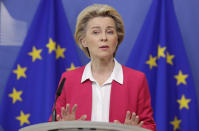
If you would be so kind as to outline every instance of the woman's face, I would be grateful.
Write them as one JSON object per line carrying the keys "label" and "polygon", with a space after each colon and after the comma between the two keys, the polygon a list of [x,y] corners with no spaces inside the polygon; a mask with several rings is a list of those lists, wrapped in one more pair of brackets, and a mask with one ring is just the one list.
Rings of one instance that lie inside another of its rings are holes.
{"label": "woman's face", "polygon": [[91,58],[100,58],[113,57],[113,55],[116,49],[118,42],[118,36],[116,30],[115,24],[113,19],[109,17],[96,17],[88,21],[86,32],[86,35],[82,42],[83,47],[87,47],[89,50]]}

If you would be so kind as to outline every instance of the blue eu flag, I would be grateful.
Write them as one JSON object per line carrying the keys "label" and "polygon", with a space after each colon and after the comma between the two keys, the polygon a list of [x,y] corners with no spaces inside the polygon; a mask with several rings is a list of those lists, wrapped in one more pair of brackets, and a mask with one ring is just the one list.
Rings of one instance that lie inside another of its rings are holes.
{"label": "blue eu flag", "polygon": [[32,124],[48,121],[50,115],[54,100],[55,96],[55,92],[62,72],[76,68],[77,66],[81,66],[77,55],[75,43],[67,21],[64,10],[61,0],[42,0],[37,10],[25,40],[9,77],[2,100],[2,103],[0,107],[0,123],[3,128],[8,131],[14,131],[25,126]]}
{"label": "blue eu flag", "polygon": [[152,98],[152,104],[154,111],[154,116],[157,126],[158,131],[199,131],[199,123],[197,111],[197,106],[195,90],[193,80],[188,62],[179,28],[175,14],[173,5],[172,0],[153,0],[152,4],[144,22],[144,24],[133,48],[126,64],[128,66],[146,73],[148,81]]}

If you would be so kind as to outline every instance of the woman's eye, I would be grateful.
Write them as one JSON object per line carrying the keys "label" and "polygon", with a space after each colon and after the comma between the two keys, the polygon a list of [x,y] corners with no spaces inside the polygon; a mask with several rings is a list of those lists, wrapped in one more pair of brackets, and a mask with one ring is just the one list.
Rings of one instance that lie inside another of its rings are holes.
{"label": "woman's eye", "polygon": [[115,32],[111,31],[106,32],[109,34],[113,34]]}
{"label": "woman's eye", "polygon": [[100,31],[94,31],[91,33],[96,34],[100,33],[98,32]]}

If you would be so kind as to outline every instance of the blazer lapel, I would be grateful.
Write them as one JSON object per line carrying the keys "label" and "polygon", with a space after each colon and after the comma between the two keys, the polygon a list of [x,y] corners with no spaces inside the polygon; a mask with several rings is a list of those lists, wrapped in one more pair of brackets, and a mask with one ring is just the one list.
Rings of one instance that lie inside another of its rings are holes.
{"label": "blazer lapel", "polygon": [[125,109],[124,109],[126,104],[124,103],[128,101],[125,99],[129,99],[125,97],[126,91],[127,91],[124,86],[124,84],[121,84],[113,80],[111,90],[110,101],[109,118],[109,122],[113,122],[115,120],[120,120],[120,122],[123,122],[123,120],[125,117]]}
{"label": "blazer lapel", "polygon": [[91,120],[92,106],[92,82],[90,80],[86,80],[86,81],[82,83],[80,87],[81,93],[83,96],[82,96],[80,101],[82,105],[83,104],[84,105],[82,109],[82,113],[86,114],[87,116],[87,120]]}

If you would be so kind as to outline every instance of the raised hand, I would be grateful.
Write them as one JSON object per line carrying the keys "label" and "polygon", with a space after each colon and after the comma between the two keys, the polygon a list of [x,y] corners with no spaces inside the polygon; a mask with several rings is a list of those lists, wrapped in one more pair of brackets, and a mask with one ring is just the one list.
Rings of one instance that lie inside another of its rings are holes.
{"label": "raised hand", "polygon": [[[133,112],[131,115],[130,111],[127,111],[126,116],[124,123],[124,124],[129,125],[133,125],[137,126],[142,127],[143,123],[143,121],[139,121],[139,116],[135,114],[137,113]],[[120,121],[116,120],[113,121],[116,123],[120,123]]]}
{"label": "raised hand", "polygon": [[[76,116],[77,104],[76,104],[73,106],[71,112],[70,109],[70,104],[66,104],[66,108],[62,107],[61,110],[61,116],[59,115],[57,115],[57,120],[60,121],[71,121],[76,120]],[[77,120],[85,120],[87,117],[87,115],[83,115]]]}

